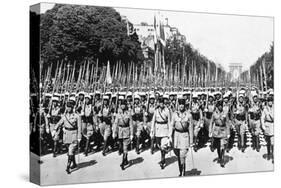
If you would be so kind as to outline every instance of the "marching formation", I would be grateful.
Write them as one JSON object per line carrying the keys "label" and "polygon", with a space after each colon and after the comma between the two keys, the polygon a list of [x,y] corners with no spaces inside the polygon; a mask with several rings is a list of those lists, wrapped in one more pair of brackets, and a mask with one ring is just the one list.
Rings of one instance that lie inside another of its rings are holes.
{"label": "marching formation", "polygon": [[[92,92],[81,90],[72,93],[64,92],[43,92],[39,110],[31,110],[31,149],[40,155],[44,155],[51,151],[54,157],[67,151],[68,157],[66,171],[69,175],[77,166],[75,155],[83,151],[85,158],[88,154],[101,151],[104,156],[111,152],[117,151],[122,158],[120,166],[123,171],[128,166],[129,150],[141,155],[144,150],[150,149],[152,156],[156,150],[160,150],[160,168],[165,170],[165,155],[172,149],[178,160],[179,176],[185,176],[186,162],[187,153],[192,150],[196,152],[208,142],[210,143],[210,151],[218,153],[218,162],[221,167],[225,166],[224,154],[233,148],[234,136],[238,136],[238,149],[244,153],[246,149],[246,131],[251,132],[252,149],[259,153],[261,147],[260,140],[261,135],[265,138],[267,150],[267,160],[274,162],[273,152],[274,140],[273,123],[274,125],[273,88],[262,92],[255,87],[214,87],[206,88],[194,87],[185,88],[181,87],[168,89],[163,87],[156,87],[114,88],[106,90],[96,90]],[[39,147],[37,144],[40,137]]]}

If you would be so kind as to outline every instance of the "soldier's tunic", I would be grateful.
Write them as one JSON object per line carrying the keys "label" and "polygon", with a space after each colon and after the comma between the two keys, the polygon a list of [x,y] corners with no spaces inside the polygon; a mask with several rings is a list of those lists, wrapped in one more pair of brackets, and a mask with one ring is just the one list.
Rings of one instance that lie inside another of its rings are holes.
{"label": "soldier's tunic", "polygon": [[212,116],[212,115],[215,109],[215,104],[213,103],[208,102],[207,108],[205,110],[204,124],[205,124],[207,130],[210,132],[210,126],[211,128],[210,123]]}
{"label": "soldier's tunic", "polygon": [[49,120],[49,124],[50,132],[52,135],[52,137],[54,141],[58,141],[60,138],[59,139],[60,131],[59,129],[55,130],[55,128],[56,124],[60,121],[61,117],[60,111],[60,107],[58,106],[56,107],[52,107],[49,116],[48,114]]}
{"label": "soldier's tunic", "polygon": [[270,137],[271,144],[275,143],[274,142],[273,135],[274,137],[274,107],[265,106],[265,107],[262,113],[261,119],[264,131],[264,135],[268,137]]}
{"label": "soldier's tunic", "polygon": [[99,122],[100,120],[99,126],[100,132],[104,139],[105,140],[110,136],[112,132],[111,127],[111,116],[109,107],[104,106],[99,115]]}
{"label": "soldier's tunic", "polygon": [[192,117],[193,126],[194,136],[197,137],[199,132],[202,127],[201,116],[202,116],[199,103],[192,103],[191,111]]}
{"label": "soldier's tunic", "polygon": [[134,108],[132,116],[134,132],[137,137],[140,137],[142,131],[144,127],[143,125],[144,123],[144,110],[142,106],[140,105],[134,105]]}
{"label": "soldier's tunic", "polygon": [[251,131],[253,135],[258,136],[260,133],[261,135],[261,111],[259,106],[258,103],[253,103],[253,104],[249,110],[248,113],[249,111],[249,124]]}
{"label": "soldier's tunic", "polygon": [[176,111],[178,112],[174,112],[172,116],[171,126],[174,131],[173,136],[173,145],[175,149],[180,149],[185,150],[189,148],[192,141],[192,138],[189,136],[193,134],[193,128],[191,125],[191,120],[192,118],[190,112],[186,111],[182,112]]}
{"label": "soldier's tunic", "polygon": [[237,132],[241,135],[245,133],[247,129],[246,118],[246,110],[243,104],[239,103],[237,106],[236,116],[235,121],[235,127]]}
{"label": "soldier's tunic", "polygon": [[82,135],[88,139],[93,135],[94,129],[93,112],[92,105],[90,104],[84,104],[84,105],[81,112],[82,128]]}
{"label": "soldier's tunic", "polygon": [[152,122],[152,134],[155,135],[157,144],[160,145],[161,149],[166,149],[169,144],[169,140],[168,140],[170,128],[169,129],[170,119],[170,113],[167,107],[164,107],[162,110],[160,107],[155,110],[155,111]]}
{"label": "soldier's tunic", "polygon": [[78,114],[74,113],[67,113],[63,115],[61,119],[57,124],[55,128],[57,130],[61,127],[63,127],[63,143],[69,145],[68,148],[68,155],[74,155],[75,153],[75,151],[78,145],[78,140],[82,139],[81,138],[81,119]]}
{"label": "soldier's tunic", "polygon": [[122,141],[123,148],[123,152],[126,153],[128,152],[128,147],[130,143],[130,136],[133,135],[132,117],[129,111],[124,111],[124,113],[121,109],[116,115],[116,116],[113,127],[114,133],[113,137],[116,137],[117,134],[118,138],[118,139]]}

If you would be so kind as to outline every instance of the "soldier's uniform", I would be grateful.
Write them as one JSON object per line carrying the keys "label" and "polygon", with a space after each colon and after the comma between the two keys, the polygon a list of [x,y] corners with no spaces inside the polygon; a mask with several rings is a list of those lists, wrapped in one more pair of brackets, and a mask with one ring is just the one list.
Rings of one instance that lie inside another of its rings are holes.
{"label": "soldier's uniform", "polygon": [[[109,137],[111,136],[112,132],[112,124],[111,120],[112,120],[111,114],[109,106],[105,105],[103,105],[101,109],[101,110],[98,115],[99,123],[99,127],[100,133],[103,137],[104,141],[103,155],[107,155],[106,154],[108,143]],[[104,95],[104,100],[108,100],[109,99],[105,96]]]}
{"label": "soldier's uniform", "polygon": [[85,156],[87,156],[88,155],[90,142],[94,131],[94,127],[93,110],[92,105],[90,102],[90,97],[89,95],[85,95],[85,102],[82,107],[80,115],[81,115],[82,125],[82,134],[86,140],[86,142],[84,152]]}
{"label": "soldier's uniform", "polygon": [[223,105],[222,101],[218,101],[216,105],[216,107],[217,107],[212,116],[211,123],[211,128],[210,137],[213,137],[214,139],[214,146],[217,150],[218,156],[218,160],[222,168],[223,166],[224,168],[224,155],[225,147],[227,143],[227,138],[229,137],[230,133],[229,131],[228,116],[223,110]]}
{"label": "soldier's uniform", "polygon": [[[186,162],[185,164],[186,158],[186,156],[191,143],[193,142],[193,126],[191,125],[191,121],[192,117],[189,111],[187,111],[184,109],[181,111],[179,110],[173,113],[171,120],[171,127],[173,131],[171,137],[173,137],[173,145],[174,151],[178,159],[179,172],[180,172],[179,176],[185,176]],[[185,101],[183,99],[179,99],[179,105],[184,105]]]}
{"label": "soldier's uniform", "polygon": [[165,106],[164,105],[164,99],[160,97],[159,102],[164,106],[156,108],[152,121],[152,135],[156,137],[156,142],[158,146],[161,150],[161,160],[160,165],[162,169],[164,169],[165,163],[165,154],[169,146],[169,136],[170,126],[169,128],[170,120],[170,113],[169,109]]}
{"label": "soldier's uniform", "polygon": [[[205,127],[208,132],[208,135],[211,131],[211,126],[210,124],[213,113],[215,109],[214,98],[215,97],[211,94],[209,94],[209,101],[207,101],[207,103],[206,107],[204,111],[204,123]],[[211,151],[215,150],[213,148],[213,140],[211,137],[211,142],[210,147]]]}
{"label": "soldier's uniform", "polygon": [[[145,111],[144,122],[144,129],[146,133],[146,134],[150,136],[150,144],[151,154],[153,154],[154,150],[154,146],[155,140],[154,136],[152,134],[152,121],[156,106],[154,103],[153,101],[153,103],[149,102],[148,107],[148,109],[146,113]],[[150,99],[148,100],[155,100],[155,96],[153,95],[149,96]]]}
{"label": "soldier's uniform", "polygon": [[[133,131],[132,116],[130,112],[125,108],[123,109],[119,109],[115,119],[114,121],[113,128],[114,132],[113,134],[113,138],[118,137],[119,144],[124,147],[122,149],[123,153],[122,162],[120,166],[124,171],[125,167],[128,163],[127,154],[128,156],[128,147],[130,143],[133,136]],[[121,105],[126,105],[126,101],[124,100],[122,100]]]}
{"label": "soldier's uniform", "polygon": [[[261,120],[262,126],[263,131],[264,129],[264,133],[265,139],[267,143],[267,158],[269,161],[270,157],[271,155],[272,157],[272,162],[274,162],[274,156],[273,158],[274,151],[273,153],[274,145],[274,107],[272,103],[272,105],[271,107],[268,103],[264,108],[262,112]],[[272,102],[273,103],[273,98],[269,97],[271,98],[268,98],[268,102]]]}
{"label": "soldier's uniform", "polygon": [[[56,124],[55,129],[56,131],[62,127],[63,129],[63,143],[67,145],[68,147],[68,159],[67,166],[66,170],[68,174],[70,173],[70,169],[76,168],[77,166],[75,159],[75,152],[79,143],[81,139],[81,120],[80,116],[73,111],[73,106],[75,105],[71,102],[68,102],[67,106],[72,109],[64,114],[58,123]],[[71,167],[71,163],[73,164]]]}
{"label": "soldier's uniform", "polygon": [[[47,117],[48,117],[48,123],[49,123],[47,131],[51,133],[51,135],[53,142],[53,157],[56,157],[57,153],[59,153],[59,144],[61,129],[59,129],[55,130],[55,126],[59,121],[61,118],[61,110],[59,106],[57,105],[52,104],[52,106],[49,113]],[[53,97],[52,100],[52,102],[58,103],[58,99],[59,100],[57,97]]]}
{"label": "soldier's uniform", "polygon": [[[243,103],[238,101],[238,103],[236,107],[235,118],[234,123],[235,121],[235,128],[237,132],[238,136],[238,148],[242,150],[243,153],[245,150],[246,145],[245,138],[245,133],[247,129],[247,114],[246,109]],[[239,94],[239,98],[244,97],[244,95],[243,94]]]}
{"label": "soldier's uniform", "polygon": [[[203,126],[202,109],[201,111],[200,106],[198,102],[196,101],[197,102],[192,102],[191,108],[192,120],[193,131],[194,141],[194,151],[197,151],[198,147],[198,134],[200,130]],[[198,99],[198,96],[195,94],[194,93],[193,99]]]}
{"label": "soldier's uniform", "polygon": [[[252,105],[250,107],[248,112],[249,116],[249,125],[250,131],[252,135],[253,149],[259,151],[260,149],[259,135],[261,134],[261,110],[258,101],[253,101]],[[253,98],[257,97],[257,94],[255,94],[254,93]],[[255,100],[257,99],[252,99]]]}

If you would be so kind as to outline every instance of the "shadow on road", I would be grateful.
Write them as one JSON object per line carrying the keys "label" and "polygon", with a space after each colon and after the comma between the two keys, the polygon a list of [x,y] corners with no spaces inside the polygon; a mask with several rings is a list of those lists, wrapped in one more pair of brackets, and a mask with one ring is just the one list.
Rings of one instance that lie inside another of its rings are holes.
{"label": "shadow on road", "polygon": [[196,176],[200,175],[202,171],[201,171],[197,169],[193,169],[189,171],[187,171],[185,172],[186,176]]}
{"label": "shadow on road", "polygon": [[[226,155],[225,154],[224,159],[225,164],[226,164],[234,159],[232,158],[234,157],[228,156],[230,155]],[[213,162],[215,162],[219,163],[218,158],[218,157],[214,159]]]}
{"label": "shadow on road", "polygon": [[269,160],[273,158],[273,156],[272,155],[268,155],[266,152],[264,155],[263,153],[263,157],[262,155],[263,159]]}
{"label": "shadow on road", "polygon": [[141,157],[139,157],[134,159],[133,159],[129,161],[129,164],[125,167],[128,168],[132,166],[143,162],[145,160]]}
{"label": "shadow on road", "polygon": [[177,161],[177,157],[175,156],[170,157],[166,158],[166,166],[168,166],[173,163]]}

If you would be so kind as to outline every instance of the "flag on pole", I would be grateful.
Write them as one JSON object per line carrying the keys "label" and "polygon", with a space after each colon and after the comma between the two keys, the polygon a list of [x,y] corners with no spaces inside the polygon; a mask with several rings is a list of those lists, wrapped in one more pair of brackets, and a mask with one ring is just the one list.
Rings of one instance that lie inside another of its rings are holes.
{"label": "flag on pole", "polygon": [[106,78],[106,82],[107,84],[111,84],[112,82],[112,80],[110,70],[110,65],[109,60],[107,64]]}

